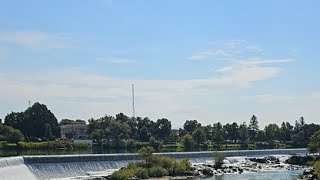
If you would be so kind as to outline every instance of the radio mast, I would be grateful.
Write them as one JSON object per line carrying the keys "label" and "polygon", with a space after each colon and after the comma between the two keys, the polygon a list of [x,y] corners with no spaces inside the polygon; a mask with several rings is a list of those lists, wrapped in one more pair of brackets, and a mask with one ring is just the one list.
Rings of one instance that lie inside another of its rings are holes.
{"label": "radio mast", "polygon": [[133,118],[135,118],[135,103],[134,90],[134,84],[132,84],[132,106],[133,114]]}

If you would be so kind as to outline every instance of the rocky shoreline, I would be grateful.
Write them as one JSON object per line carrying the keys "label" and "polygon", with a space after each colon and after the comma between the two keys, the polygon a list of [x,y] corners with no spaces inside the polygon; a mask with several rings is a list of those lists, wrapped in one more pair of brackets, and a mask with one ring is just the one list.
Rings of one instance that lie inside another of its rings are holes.
{"label": "rocky shoreline", "polygon": [[[168,176],[159,178],[152,178],[159,180],[170,180],[187,179],[204,178],[214,176],[219,176],[227,174],[255,173],[269,171],[288,171],[299,170],[303,171],[303,177],[300,179],[315,179],[313,173],[313,169],[303,164],[293,163],[296,162],[306,162],[295,156],[266,156],[264,157],[251,157],[253,158],[240,157],[228,158],[224,160],[224,165],[220,168],[216,168],[213,161],[209,161],[204,163],[192,163],[190,171],[186,172],[187,176],[183,176],[173,177]],[[99,172],[88,172],[86,176],[81,176],[70,178],[62,179],[65,180],[106,180],[110,179],[110,175],[118,169],[110,169],[110,170]],[[137,178],[131,178],[134,179],[139,179]],[[305,158],[304,156],[300,158]]]}

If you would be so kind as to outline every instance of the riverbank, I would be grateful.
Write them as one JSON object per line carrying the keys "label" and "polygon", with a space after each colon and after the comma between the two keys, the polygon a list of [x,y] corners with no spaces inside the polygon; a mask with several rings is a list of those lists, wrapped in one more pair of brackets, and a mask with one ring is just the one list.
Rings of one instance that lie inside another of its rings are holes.
{"label": "riverbank", "polygon": [[[247,178],[254,177],[265,176],[270,175],[274,177],[278,176],[279,178],[283,175],[290,177],[295,178],[304,171],[310,170],[310,168],[306,166],[303,166],[287,164],[286,161],[289,159],[290,155],[279,155],[275,156],[255,157],[236,157],[226,158],[222,167],[216,169],[214,161],[208,161],[204,163],[192,163],[189,170],[185,174],[185,176],[168,176],[147,178],[153,180],[167,180],[190,179],[196,179],[200,178],[203,179],[207,178],[220,179],[232,177],[240,177]],[[106,180],[113,179],[112,174],[118,170],[116,169],[111,170],[96,172],[88,172],[86,176],[80,176],[76,177],[59,179],[60,180]],[[136,177],[131,178],[132,179],[140,179]]]}

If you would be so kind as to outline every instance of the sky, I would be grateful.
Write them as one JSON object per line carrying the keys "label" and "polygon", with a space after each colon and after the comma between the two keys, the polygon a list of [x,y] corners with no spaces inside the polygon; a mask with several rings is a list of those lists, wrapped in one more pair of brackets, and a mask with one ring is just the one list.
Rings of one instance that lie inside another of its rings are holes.
{"label": "sky", "polygon": [[307,123],[320,123],[320,68],[320,20],[319,1],[277,0],[262,1],[238,0],[219,1],[211,0],[196,1],[186,0],[166,0],[158,1],[136,0],[92,0],[88,1],[68,0],[45,1],[41,0],[19,1],[0,1],[0,118],[3,119],[8,113],[24,111],[29,105],[27,101],[43,103],[53,112],[59,121],[64,118],[79,119],[99,118],[105,115],[114,115],[120,112],[132,117],[132,107],[131,84],[135,84],[135,107],[137,116],[148,117],[154,120],[165,117],[171,121],[174,128],[182,127],[185,120],[196,119],[204,125],[216,123],[248,122],[253,114],[257,116],[261,128],[270,123],[280,124],[284,120],[291,123],[303,116]]}

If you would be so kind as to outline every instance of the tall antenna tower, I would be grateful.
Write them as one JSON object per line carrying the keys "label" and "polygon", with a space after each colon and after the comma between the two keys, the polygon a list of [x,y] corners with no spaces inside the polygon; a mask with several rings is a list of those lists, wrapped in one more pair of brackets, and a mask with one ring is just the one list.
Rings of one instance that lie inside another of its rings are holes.
{"label": "tall antenna tower", "polygon": [[132,84],[132,104],[133,116],[135,119],[135,103],[134,90],[134,84]]}

